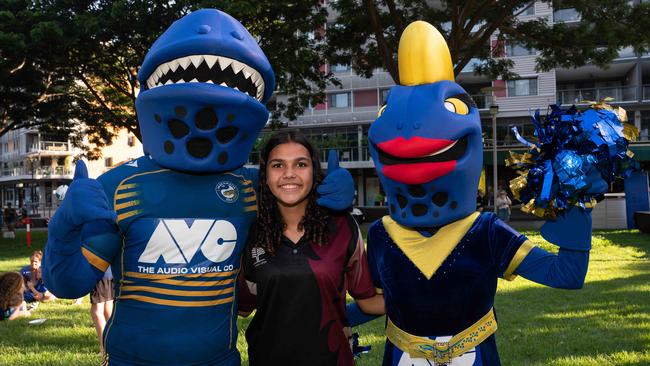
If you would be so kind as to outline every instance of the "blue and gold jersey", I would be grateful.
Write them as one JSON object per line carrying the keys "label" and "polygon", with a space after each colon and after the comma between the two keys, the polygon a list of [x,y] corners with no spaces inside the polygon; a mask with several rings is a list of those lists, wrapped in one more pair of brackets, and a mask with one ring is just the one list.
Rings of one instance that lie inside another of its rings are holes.
{"label": "blue and gold jersey", "polygon": [[203,175],[187,174],[163,168],[147,157],[142,157],[111,170],[98,178],[117,216],[117,228],[122,242],[83,245],[84,256],[99,269],[112,264],[116,287],[115,310],[104,334],[108,363],[116,364],[139,362],[145,364],[239,365],[239,356],[236,349],[236,319],[237,313],[236,280],[240,265],[241,252],[250,226],[257,214],[256,187],[257,171],[243,168],[227,173]]}

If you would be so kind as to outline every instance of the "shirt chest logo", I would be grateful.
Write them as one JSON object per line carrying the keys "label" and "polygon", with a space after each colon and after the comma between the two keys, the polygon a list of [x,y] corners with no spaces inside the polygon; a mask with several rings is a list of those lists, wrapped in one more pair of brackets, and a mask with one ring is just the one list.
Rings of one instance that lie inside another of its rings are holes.
{"label": "shirt chest logo", "polygon": [[251,254],[253,261],[253,265],[254,267],[258,267],[266,263],[266,259],[262,257],[265,253],[264,249],[260,247],[255,247],[251,250]]}
{"label": "shirt chest logo", "polygon": [[227,203],[232,203],[236,202],[239,197],[239,190],[237,186],[233,183],[229,181],[223,181],[217,183],[215,187],[215,191],[218,197],[223,201]]}
{"label": "shirt chest logo", "polygon": [[184,219],[166,219],[160,221],[147,243],[145,249],[138,259],[140,263],[157,263],[160,257],[166,264],[189,264],[199,250],[210,261],[218,263],[229,259],[235,249],[237,241],[237,231],[233,224],[225,220],[196,219],[189,226]]}

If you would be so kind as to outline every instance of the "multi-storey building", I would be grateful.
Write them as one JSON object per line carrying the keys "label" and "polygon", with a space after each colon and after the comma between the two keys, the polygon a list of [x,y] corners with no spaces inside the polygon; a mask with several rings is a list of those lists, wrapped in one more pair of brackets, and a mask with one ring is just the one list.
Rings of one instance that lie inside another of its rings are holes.
{"label": "multi-storey building", "polygon": [[[496,33],[492,38],[493,51],[513,60],[515,65],[513,70],[521,79],[505,81],[473,74],[473,61],[455,78],[473,97],[479,108],[483,127],[484,145],[484,164],[488,187],[491,191],[494,140],[496,142],[499,186],[505,187],[515,173],[503,166],[508,151],[524,150],[524,146],[516,140],[511,128],[515,126],[524,137],[533,135],[533,126],[530,120],[530,113],[539,108],[544,113],[549,105],[557,103],[567,107],[573,104],[585,107],[588,101],[598,101],[607,97],[612,98],[611,104],[621,106],[627,110],[629,122],[635,124],[641,131],[640,141],[634,143],[633,150],[644,167],[650,162],[650,54],[636,54],[632,48],[621,49],[618,56],[607,70],[591,65],[571,69],[558,68],[545,72],[538,72],[535,68],[536,50],[531,50],[514,43],[498,42]],[[358,205],[371,206],[379,201],[380,186],[367,148],[367,132],[379,109],[384,104],[388,89],[395,84],[389,74],[383,70],[376,70],[370,79],[355,75],[348,65],[333,65],[329,68],[341,82],[341,87],[332,86],[327,88],[326,102],[309,108],[301,117],[287,123],[290,127],[299,128],[322,148],[322,159],[326,157],[328,148],[338,148],[341,164],[352,172],[358,187]],[[580,14],[573,9],[553,9],[550,3],[536,2],[520,16],[522,20],[544,17],[550,21],[568,23],[580,21]],[[489,108],[494,105],[498,106],[496,140],[492,135],[492,116]],[[611,187],[617,191],[621,187]]]}
{"label": "multi-storey building", "polygon": [[[45,135],[34,129],[20,129],[8,132],[0,138],[0,164],[2,168],[2,174],[0,178],[0,201],[3,208],[10,202],[14,208],[25,207],[31,217],[50,218],[60,203],[53,193],[59,186],[69,184],[73,178],[74,170],[74,159],[80,155],[83,151],[74,147],[66,136],[52,135]],[[102,149],[102,158],[98,160],[87,162],[90,177],[94,178],[112,167],[121,163],[142,155],[142,144],[132,135],[121,129],[112,144]]]}
{"label": "multi-storey building", "polygon": [[59,204],[52,193],[59,185],[66,184],[71,181],[73,172],[72,161],[76,151],[66,137],[41,134],[37,129],[20,129],[9,132],[0,138],[0,163],[2,167],[2,174],[0,178],[0,198],[3,208],[10,202],[15,208],[24,207],[30,215],[49,217]]}

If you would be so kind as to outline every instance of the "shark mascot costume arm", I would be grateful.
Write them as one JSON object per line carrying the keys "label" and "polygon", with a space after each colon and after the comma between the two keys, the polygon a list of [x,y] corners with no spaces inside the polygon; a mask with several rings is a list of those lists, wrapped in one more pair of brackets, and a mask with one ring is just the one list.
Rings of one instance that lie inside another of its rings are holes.
{"label": "shark mascot costume arm", "polygon": [[[560,247],[559,255],[548,253],[534,245],[491,213],[477,213],[475,197],[482,165],[482,141],[479,112],[469,95],[455,82],[450,54],[442,35],[430,24],[419,21],[408,26],[401,38],[398,55],[400,84],[391,89],[387,103],[369,130],[369,144],[378,175],[388,198],[389,215],[372,224],[368,236],[368,255],[376,286],[384,292],[388,319],[384,365],[500,365],[494,334],[497,328],[494,307],[497,278],[512,279],[518,274],[545,285],[564,288],[582,287],[587,268],[591,236],[591,220],[589,212],[575,208],[555,222],[546,225],[541,232],[547,239]],[[594,190],[604,190],[607,186],[596,176],[592,186]],[[568,237],[562,229],[569,226],[575,235]]]}
{"label": "shark mascot costume arm", "polygon": [[[112,365],[239,365],[236,322],[237,310],[236,279],[247,234],[257,212],[256,191],[258,170],[243,167],[259,134],[269,118],[265,105],[274,91],[274,74],[266,57],[251,35],[237,20],[219,10],[203,9],[192,13],[175,22],[155,42],[146,56],[138,76],[142,89],[135,103],[146,155],[115,168],[94,180],[88,178],[84,162],[78,163],[75,178],[62,205],[52,220],[43,263],[43,275],[48,288],[59,297],[76,298],[89,292],[108,266],[112,266],[116,287],[115,309],[104,333],[104,363]],[[333,209],[344,209],[350,205],[354,190],[351,175],[333,164],[324,184],[320,204]]]}

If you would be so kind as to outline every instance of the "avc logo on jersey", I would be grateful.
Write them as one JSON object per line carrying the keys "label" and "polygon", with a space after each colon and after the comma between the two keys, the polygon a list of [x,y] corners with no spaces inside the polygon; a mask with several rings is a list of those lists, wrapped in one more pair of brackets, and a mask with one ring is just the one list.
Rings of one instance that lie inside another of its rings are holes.
{"label": "avc logo on jersey", "polygon": [[139,258],[140,263],[156,263],[161,256],[166,264],[189,264],[199,250],[209,260],[215,263],[221,262],[230,258],[236,246],[237,238],[237,231],[233,224],[225,220],[196,219],[189,226],[184,219],[161,219],[148,242],[144,251]]}

